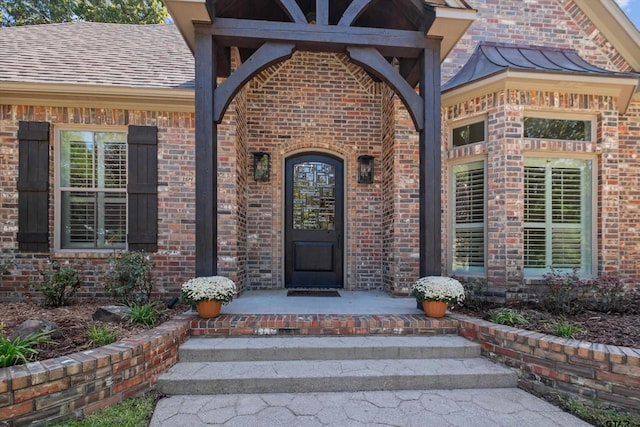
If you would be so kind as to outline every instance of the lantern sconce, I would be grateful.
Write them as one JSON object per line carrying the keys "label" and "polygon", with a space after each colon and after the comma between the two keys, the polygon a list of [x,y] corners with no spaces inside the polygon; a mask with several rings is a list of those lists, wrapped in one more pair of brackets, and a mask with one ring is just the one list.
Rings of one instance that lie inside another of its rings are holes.
{"label": "lantern sconce", "polygon": [[374,157],[369,155],[363,155],[358,157],[358,183],[371,184],[374,182]]}
{"label": "lantern sconce", "polygon": [[257,182],[268,182],[270,179],[270,154],[265,152],[253,152],[254,174],[254,180]]}

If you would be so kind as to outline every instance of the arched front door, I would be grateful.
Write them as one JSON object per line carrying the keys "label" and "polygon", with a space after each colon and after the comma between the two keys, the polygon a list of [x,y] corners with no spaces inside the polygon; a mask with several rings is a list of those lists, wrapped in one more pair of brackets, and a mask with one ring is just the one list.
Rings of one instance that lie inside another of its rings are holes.
{"label": "arched front door", "polygon": [[285,177],[285,281],[286,287],[339,288],[343,287],[343,266],[344,192],[343,162],[339,159],[325,154],[308,153],[288,158],[285,163],[286,172]]}

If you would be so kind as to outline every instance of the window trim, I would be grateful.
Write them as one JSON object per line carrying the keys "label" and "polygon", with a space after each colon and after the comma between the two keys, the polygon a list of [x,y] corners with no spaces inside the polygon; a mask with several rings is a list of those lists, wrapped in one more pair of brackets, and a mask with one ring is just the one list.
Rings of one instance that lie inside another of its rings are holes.
{"label": "window trim", "polygon": [[[450,150],[461,149],[461,148],[473,146],[477,144],[486,144],[488,137],[488,114],[481,114],[456,120],[448,123],[448,146]],[[465,126],[474,124],[480,122],[484,122],[484,140],[460,146],[454,146],[453,141],[453,134],[455,129]]]}
{"label": "window trim", "polygon": [[[570,142],[591,143],[597,142],[597,133],[598,117],[592,113],[571,113],[559,111],[541,110],[525,110],[522,119],[522,138],[528,140],[539,140],[562,141]],[[564,120],[587,121],[591,121],[591,134],[589,140],[569,140],[549,138],[532,138],[524,136],[524,118],[533,118],[555,120]]]}
{"label": "window trim", "polygon": [[[598,156],[593,154],[584,153],[550,152],[552,153],[530,152],[525,151],[523,154],[523,173],[522,177],[523,181],[522,230],[522,246],[523,274],[528,279],[533,279],[542,278],[544,274],[550,272],[549,265],[543,269],[524,268],[524,252],[525,248],[524,241],[524,231],[525,227],[524,214],[524,170],[526,159],[534,158],[539,160],[548,159],[553,160],[558,159],[562,159],[591,162],[591,199],[590,203],[591,213],[590,223],[591,239],[590,249],[591,253],[590,266],[590,272],[584,272],[582,268],[577,272],[580,277],[596,277],[598,268],[598,236],[597,232],[598,206],[597,202],[598,196],[598,181],[599,169]],[[571,271],[566,269],[555,269],[559,271]]]}
{"label": "window trim", "polygon": [[[65,131],[90,132],[94,133],[99,132],[121,132],[128,135],[128,126],[82,125],[64,124],[54,126],[54,169],[53,173],[54,187],[54,252],[59,253],[76,253],[80,252],[101,253],[112,253],[114,248],[62,248],[62,210],[61,161],[61,133]],[[128,219],[129,212],[128,199],[128,191],[125,186],[125,192],[117,192],[125,194],[125,211]],[[125,247],[119,250],[128,250],[128,240],[125,240]],[[126,160],[125,171],[128,170],[128,154]],[[128,234],[128,221],[125,221],[126,231]],[[129,145],[125,143],[125,146]]]}
{"label": "window trim", "polygon": [[[448,267],[450,272],[459,276],[472,277],[486,277],[487,271],[488,238],[487,227],[488,201],[487,183],[488,165],[487,156],[473,156],[457,159],[449,163],[449,169],[448,173],[449,181],[448,185],[449,189],[449,195],[448,199],[450,208],[448,214],[449,221],[448,246]],[[475,163],[481,163],[484,171],[484,198],[483,202],[484,206],[483,231],[484,260],[482,269],[477,267],[469,271],[454,270],[454,246],[456,226],[455,218],[456,204],[456,196],[454,180],[455,167],[474,164]]]}

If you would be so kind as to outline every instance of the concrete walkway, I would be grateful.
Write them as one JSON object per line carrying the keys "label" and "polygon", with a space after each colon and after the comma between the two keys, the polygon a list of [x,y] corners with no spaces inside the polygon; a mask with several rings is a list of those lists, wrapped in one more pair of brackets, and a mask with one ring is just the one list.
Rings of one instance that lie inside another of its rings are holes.
{"label": "concrete walkway", "polygon": [[[588,426],[588,424],[544,401],[517,388],[491,389],[421,390],[296,393],[275,393],[172,396],[159,401],[150,424],[151,427],[191,427],[216,425],[269,427],[274,426],[334,426],[338,427],[357,426],[509,426]],[[341,292],[341,298],[321,297],[286,297],[286,290],[247,292],[222,309],[223,314],[418,314],[414,298],[394,298],[383,292]]]}
{"label": "concrete walkway", "polygon": [[160,400],[149,427],[191,427],[216,425],[257,427],[284,426],[298,427],[307,426],[412,426],[515,427],[586,426],[590,425],[519,389],[498,389],[354,392],[340,393],[289,393],[198,396],[176,396]]}

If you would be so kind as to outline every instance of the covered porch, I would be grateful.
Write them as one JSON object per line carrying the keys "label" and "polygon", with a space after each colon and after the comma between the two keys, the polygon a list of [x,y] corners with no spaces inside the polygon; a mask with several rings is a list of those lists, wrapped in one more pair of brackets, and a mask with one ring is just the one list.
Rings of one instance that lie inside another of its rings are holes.
{"label": "covered porch", "polygon": [[[196,242],[196,276],[225,275],[235,280],[241,291],[301,287],[384,290],[397,295],[407,295],[409,285],[419,276],[442,274],[440,63],[465,31],[476,13],[461,1],[423,2],[419,0],[395,0],[389,3],[355,0],[265,1],[257,8],[253,2],[225,0],[205,1],[168,0],[167,6],[196,59]],[[313,205],[300,206],[295,179],[307,180],[310,173],[323,186],[312,189],[319,195],[328,190],[330,212],[316,212]],[[369,187],[364,187],[355,172],[363,156],[376,159]],[[269,170],[258,179],[256,156],[266,160]],[[329,172],[317,179],[320,170]],[[336,185],[327,190],[325,183]]]}

